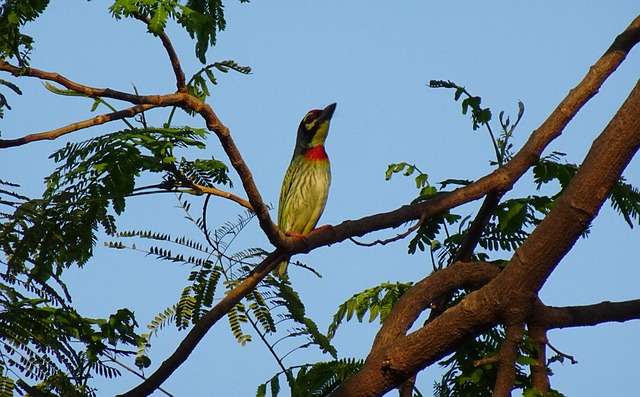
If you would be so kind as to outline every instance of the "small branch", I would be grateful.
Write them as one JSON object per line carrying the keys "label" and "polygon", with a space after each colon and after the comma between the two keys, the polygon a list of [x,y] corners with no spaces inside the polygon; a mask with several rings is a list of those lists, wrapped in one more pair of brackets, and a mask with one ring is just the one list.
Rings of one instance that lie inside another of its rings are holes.
{"label": "small branch", "polygon": [[578,364],[578,362],[575,358],[574,356],[565,353],[559,350],[555,347],[547,340],[546,345],[558,355],[565,358],[570,360],[571,364],[576,365],[574,364]]}
{"label": "small branch", "polygon": [[497,142],[490,125],[487,123],[483,124],[485,125],[489,133],[493,146],[495,152],[498,165],[498,166],[502,166],[504,160],[500,151],[498,147]]}
{"label": "small branch", "polygon": [[232,193],[218,189],[214,187],[209,187],[197,184],[190,182],[189,184],[191,188],[198,192],[228,199],[234,202],[251,211],[253,211],[253,208],[250,203],[246,200]]}
{"label": "small branch", "polygon": [[27,135],[20,138],[3,140],[0,140],[0,148],[6,148],[24,145],[32,142],[44,140],[52,140],[72,132],[107,123],[111,121],[123,119],[133,116],[155,107],[155,105],[138,105],[115,112],[99,115],[92,118],[74,123],[68,125],[54,130]]}
{"label": "small branch", "polygon": [[524,327],[521,323],[516,325],[508,325],[506,328],[506,338],[500,349],[498,355],[499,359],[495,385],[493,392],[493,397],[510,397],[514,385],[516,376],[515,367],[515,363],[518,353],[518,346],[522,339],[524,331]]}
{"label": "small branch", "polygon": [[[185,80],[186,81],[185,75],[181,67],[180,63],[179,58],[166,32],[162,31],[161,33],[157,34],[152,32],[152,34],[156,35],[160,38],[170,60],[176,79],[176,83],[178,92],[187,92]],[[135,18],[143,22],[148,26],[149,24],[149,19],[142,15],[138,14],[134,14],[134,18]]]}
{"label": "small branch", "polygon": [[536,350],[535,364],[530,365],[530,368],[533,388],[535,389],[544,395],[549,392],[550,386],[548,368],[547,370],[546,347],[548,343],[546,333],[546,329],[540,326],[529,324],[528,329],[529,336],[534,343]]}
{"label": "small branch", "polygon": [[471,258],[481,236],[492,215],[496,209],[502,196],[503,195],[492,190],[486,196],[475,218],[467,230],[452,262],[461,261],[469,261]]}
{"label": "small branch", "polygon": [[367,247],[371,247],[377,245],[386,245],[393,242],[406,238],[408,236],[422,225],[422,221],[419,221],[404,232],[394,237],[386,239],[380,240],[381,239],[368,243],[358,241],[352,237],[348,238],[355,244],[359,246]]}
{"label": "small branch", "polygon": [[[119,361],[113,356],[105,355],[109,358],[109,362],[110,361],[124,369],[134,375],[141,379],[145,380],[146,378],[139,372]],[[169,397],[174,397],[173,395],[162,388],[163,387],[158,387],[158,390],[164,394]]]}
{"label": "small branch", "polygon": [[290,383],[292,383],[295,381],[285,367],[281,358],[277,354],[273,348],[273,345],[269,344],[269,343],[265,336],[260,330],[255,322],[247,312],[246,314],[247,318],[250,323],[271,354],[274,358],[280,368],[287,378]]}

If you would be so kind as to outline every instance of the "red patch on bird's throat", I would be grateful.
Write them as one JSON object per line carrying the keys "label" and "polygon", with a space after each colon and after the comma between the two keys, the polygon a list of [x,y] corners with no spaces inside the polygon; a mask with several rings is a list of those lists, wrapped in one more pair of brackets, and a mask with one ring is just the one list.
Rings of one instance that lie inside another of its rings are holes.
{"label": "red patch on bird's throat", "polygon": [[328,157],[323,145],[317,145],[306,150],[304,154],[305,159],[319,161],[328,159]]}

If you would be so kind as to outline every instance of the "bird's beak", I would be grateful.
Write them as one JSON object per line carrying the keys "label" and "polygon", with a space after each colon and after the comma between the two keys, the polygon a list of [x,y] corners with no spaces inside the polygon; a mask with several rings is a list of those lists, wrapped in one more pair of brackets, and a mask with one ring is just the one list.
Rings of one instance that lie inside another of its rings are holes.
{"label": "bird's beak", "polygon": [[336,103],[332,103],[323,109],[321,114],[319,118],[320,121],[327,121],[331,119],[333,115],[337,105]]}

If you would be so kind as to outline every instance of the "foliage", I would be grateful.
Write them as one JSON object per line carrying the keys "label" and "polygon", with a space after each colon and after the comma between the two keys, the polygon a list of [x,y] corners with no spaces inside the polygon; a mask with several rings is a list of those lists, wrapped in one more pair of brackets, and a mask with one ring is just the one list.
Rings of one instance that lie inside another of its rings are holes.
{"label": "foliage", "polygon": [[[148,19],[149,31],[154,34],[160,34],[165,28],[168,19],[173,19],[189,33],[190,37],[196,39],[195,53],[198,58],[202,63],[206,63],[205,53],[209,47],[216,44],[217,32],[226,29],[226,21],[224,17],[224,9],[222,0],[188,0],[183,4],[177,0],[116,0],[110,8],[111,13],[117,19],[140,16]],[[247,3],[249,0],[240,0],[241,3]]]}
{"label": "foliage", "polygon": [[372,323],[377,317],[382,324],[398,299],[412,286],[412,283],[381,283],[383,284],[365,290],[355,294],[350,298],[339,306],[338,310],[334,315],[328,330],[327,335],[330,339],[334,337],[338,328],[343,320],[349,321],[355,315],[358,321],[362,322],[367,312],[369,313],[368,321]]}
{"label": "foliage", "polygon": [[216,70],[223,73],[227,73],[231,70],[245,75],[251,73],[251,68],[247,66],[238,65],[234,60],[223,60],[225,61],[216,62],[205,66],[193,75],[187,83],[187,91],[192,95],[203,100],[210,95],[210,89],[207,82],[208,80],[211,85],[216,85],[218,83],[213,71]]}
{"label": "foliage", "polygon": [[15,57],[21,66],[27,66],[29,55],[33,47],[33,37],[20,33],[20,29],[27,23],[35,20],[45,9],[50,1],[47,0],[6,0],[0,7],[0,59]]}
{"label": "foliage", "polygon": [[115,217],[109,212],[110,207],[117,214],[121,214],[125,208],[126,197],[134,192],[135,179],[144,171],[155,173],[165,172],[165,190],[180,186],[180,181],[187,179],[181,172],[214,182],[229,183],[225,166],[217,161],[186,162],[183,158],[178,164],[173,149],[191,147],[204,148],[205,130],[162,128],[158,129],[130,129],[109,134],[78,143],[70,143],[50,156],[61,165],[46,179],[47,187],[41,199],[29,200],[20,205],[0,228],[0,237],[3,249],[9,258],[9,268],[21,272],[28,262],[33,264],[31,276],[44,280],[53,275],[59,275],[63,268],[75,263],[82,265],[91,257],[99,224],[111,235],[116,232]]}
{"label": "foliage", "polygon": [[329,396],[344,380],[358,371],[363,366],[363,360],[349,359],[341,359],[325,362],[321,362],[294,367],[289,368],[284,372],[279,373],[266,382],[258,386],[256,397],[266,397],[268,387],[272,397],[278,396],[280,389],[280,376],[285,375],[290,387],[292,397],[304,397],[308,396],[319,397]]}
{"label": "foliage", "polygon": [[[11,395],[14,390],[22,392],[29,391],[29,386],[25,379],[38,382],[36,389],[47,395],[75,396],[94,395],[95,391],[86,382],[96,375],[111,378],[120,374],[119,370],[104,362],[118,355],[127,354],[125,350],[115,348],[122,346],[136,346],[141,338],[135,333],[136,322],[132,312],[127,309],[121,309],[104,319],[83,317],[72,307],[66,286],[58,276],[50,278],[34,277],[33,268],[10,266],[6,260],[0,260],[3,269],[0,275],[0,344],[3,352],[0,356],[0,395]],[[13,209],[22,208],[30,199],[16,191],[19,185],[0,180],[0,204]],[[0,219],[11,221],[15,215],[2,212]]]}
{"label": "foliage", "polygon": [[[218,287],[222,284],[224,290],[229,291],[245,278],[267,254],[264,250],[257,248],[244,249],[234,253],[229,252],[234,241],[253,218],[253,214],[248,212],[238,216],[235,221],[228,221],[212,231],[208,230],[206,223],[206,200],[203,206],[202,217],[196,217],[192,215],[190,202],[178,195],[179,204],[188,219],[203,237],[204,241],[193,240],[184,236],[174,237],[169,234],[150,231],[126,231],[115,234],[120,240],[107,242],[108,247],[116,249],[130,249],[154,256],[158,259],[191,266],[186,286],[178,298],[176,304],[160,312],[147,327],[149,331],[142,334],[135,363],[142,369],[151,365],[149,351],[152,336],[171,323],[181,330],[195,323],[212,307],[216,296],[221,294]],[[336,357],[337,353],[327,337],[320,332],[314,321],[307,316],[305,306],[290,282],[267,276],[256,289],[227,313],[229,328],[240,345],[252,342],[254,333],[275,353],[277,344],[285,340],[304,340],[286,355],[300,349],[316,346],[322,351]],[[122,240],[133,238],[154,243],[141,249],[141,244],[125,244]],[[282,323],[294,324],[282,335],[277,335]],[[178,250],[157,244],[178,246]],[[278,340],[268,341],[271,336]]]}

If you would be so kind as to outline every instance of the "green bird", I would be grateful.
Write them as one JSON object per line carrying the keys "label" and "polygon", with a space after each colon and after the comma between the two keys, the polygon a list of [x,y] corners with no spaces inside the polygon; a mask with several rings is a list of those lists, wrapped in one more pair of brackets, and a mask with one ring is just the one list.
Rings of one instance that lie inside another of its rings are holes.
{"label": "green bird", "polygon": [[[331,119],[336,107],[336,102],[321,110],[315,109],[308,112],[302,120],[298,128],[296,142],[292,158],[282,184],[279,202],[278,223],[279,228],[287,235],[301,237],[312,231],[316,225],[324,209],[328,195],[331,178],[330,163],[324,145],[329,129]],[[281,278],[286,278],[288,260],[278,264],[277,275]]]}

